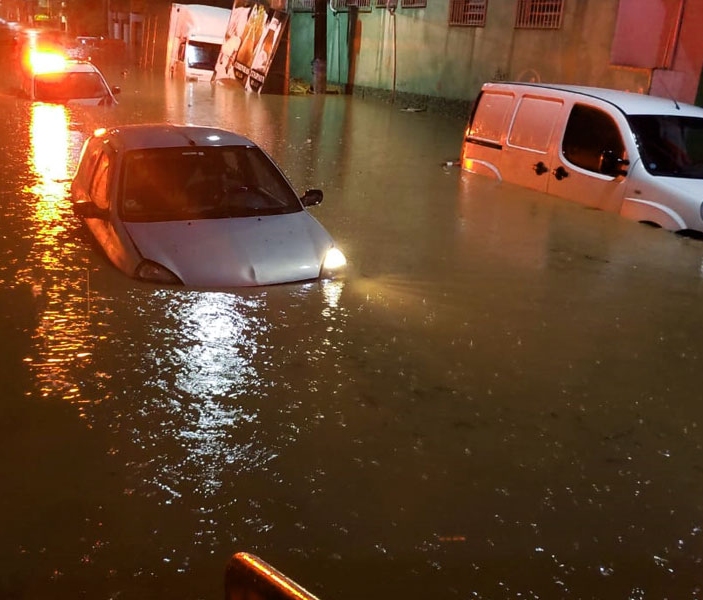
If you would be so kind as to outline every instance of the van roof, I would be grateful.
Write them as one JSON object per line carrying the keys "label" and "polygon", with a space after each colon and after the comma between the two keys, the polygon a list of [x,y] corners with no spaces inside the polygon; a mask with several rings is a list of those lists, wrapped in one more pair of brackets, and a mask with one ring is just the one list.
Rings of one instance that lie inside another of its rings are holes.
{"label": "van roof", "polygon": [[642,94],[595,87],[560,84],[548,84],[515,82],[501,83],[487,83],[483,85],[483,90],[509,90],[516,91],[521,88],[532,88],[556,94],[560,92],[566,92],[598,99],[614,105],[627,115],[648,114],[654,114],[703,117],[703,108],[689,104],[678,102],[676,100]]}

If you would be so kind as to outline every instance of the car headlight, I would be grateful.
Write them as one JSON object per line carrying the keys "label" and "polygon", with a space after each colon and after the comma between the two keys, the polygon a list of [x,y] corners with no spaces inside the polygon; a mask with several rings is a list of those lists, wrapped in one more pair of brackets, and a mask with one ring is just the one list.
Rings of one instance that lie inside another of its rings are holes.
{"label": "car headlight", "polygon": [[165,267],[153,261],[145,260],[140,263],[136,270],[135,275],[138,278],[147,281],[169,284],[182,284],[183,282],[175,274]]}
{"label": "car headlight", "polygon": [[331,247],[326,254],[322,266],[321,273],[321,277],[326,278],[332,277],[344,269],[347,263],[346,259],[342,251],[335,247]]}

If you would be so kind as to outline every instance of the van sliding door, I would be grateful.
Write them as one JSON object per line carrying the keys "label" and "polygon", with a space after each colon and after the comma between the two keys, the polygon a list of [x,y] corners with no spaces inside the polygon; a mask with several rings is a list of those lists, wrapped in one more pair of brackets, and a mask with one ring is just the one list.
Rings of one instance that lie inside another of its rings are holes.
{"label": "van sliding door", "polygon": [[552,168],[550,152],[552,141],[563,113],[563,100],[554,98],[525,95],[520,100],[511,123],[503,155],[502,170],[505,180],[533,189],[546,192]]}

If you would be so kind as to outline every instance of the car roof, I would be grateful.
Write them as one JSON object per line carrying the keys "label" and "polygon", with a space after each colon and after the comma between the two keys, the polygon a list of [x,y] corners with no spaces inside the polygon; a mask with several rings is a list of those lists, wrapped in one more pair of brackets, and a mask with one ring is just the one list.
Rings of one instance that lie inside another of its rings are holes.
{"label": "car roof", "polygon": [[615,106],[626,115],[648,115],[652,114],[682,116],[692,116],[703,117],[703,108],[685,103],[678,102],[672,98],[665,98],[630,92],[595,87],[561,84],[549,84],[517,82],[513,83],[489,83],[484,85],[483,89],[499,89],[503,87],[526,88],[533,88],[557,93],[561,91],[597,99],[607,102]]}
{"label": "car roof", "polygon": [[126,151],[153,148],[162,148],[192,146],[211,146],[209,147],[238,145],[245,146],[257,146],[251,140],[233,132],[217,128],[192,125],[179,125],[168,123],[161,124],[136,124],[119,126],[108,129],[102,135],[118,150]]}
{"label": "car roof", "polygon": [[68,72],[99,72],[99,70],[93,63],[86,61],[80,61],[68,60],[66,64],[65,68],[61,70]]}
{"label": "car roof", "polygon": [[92,63],[88,61],[74,60],[66,60],[63,66],[54,70],[43,71],[37,72],[37,75],[50,75],[62,73],[101,73],[99,69]]}

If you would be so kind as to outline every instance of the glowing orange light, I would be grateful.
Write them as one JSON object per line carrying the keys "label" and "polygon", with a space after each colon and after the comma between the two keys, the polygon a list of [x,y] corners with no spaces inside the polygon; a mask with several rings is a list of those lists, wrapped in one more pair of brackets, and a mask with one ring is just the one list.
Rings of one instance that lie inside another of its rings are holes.
{"label": "glowing orange light", "polygon": [[66,65],[66,58],[62,53],[55,52],[32,50],[29,55],[29,65],[32,73],[37,74],[59,72],[64,70]]}

